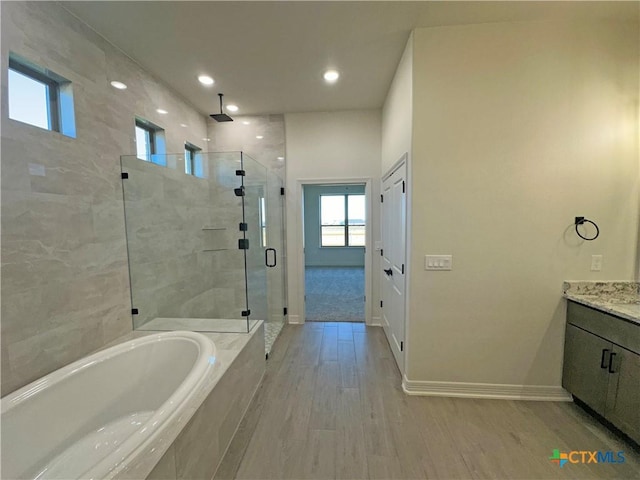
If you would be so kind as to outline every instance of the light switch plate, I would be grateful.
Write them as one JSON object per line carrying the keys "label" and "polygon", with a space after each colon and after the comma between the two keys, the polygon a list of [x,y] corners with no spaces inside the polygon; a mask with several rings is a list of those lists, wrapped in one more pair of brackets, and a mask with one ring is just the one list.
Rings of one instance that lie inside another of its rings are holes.
{"label": "light switch plate", "polygon": [[601,255],[592,255],[591,271],[600,271],[602,270],[603,256]]}
{"label": "light switch plate", "polygon": [[452,255],[425,255],[425,270],[434,270],[445,271],[452,270]]}

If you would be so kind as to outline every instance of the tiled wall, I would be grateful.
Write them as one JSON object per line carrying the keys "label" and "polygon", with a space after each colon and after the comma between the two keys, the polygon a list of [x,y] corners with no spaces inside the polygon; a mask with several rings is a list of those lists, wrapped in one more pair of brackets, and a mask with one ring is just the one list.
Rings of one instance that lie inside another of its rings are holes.
{"label": "tiled wall", "polygon": [[[203,147],[207,126],[203,116],[57,4],[46,2],[1,2],[2,161],[2,395],[87,354],[131,329],[130,304],[119,157],[136,151],[133,138],[134,116],[139,115],[166,129],[167,151],[181,152],[185,140]],[[8,52],[13,52],[70,80],[74,89],[77,138],[70,138],[8,119],[7,92]],[[114,90],[109,83],[117,79],[128,85],[127,91]],[[168,115],[157,114],[156,108],[168,110]]]}
{"label": "tiled wall", "polygon": [[282,179],[285,179],[285,132],[284,115],[280,114],[251,116],[233,115],[234,122],[219,123],[209,118],[208,122],[209,150],[218,152],[235,151],[243,151],[264,166],[270,169]]}
{"label": "tiled wall", "polygon": [[[141,161],[134,157],[123,158],[123,169],[129,173],[124,185],[128,245],[133,303],[138,312],[134,317],[134,325],[138,327],[157,317],[166,318],[209,318],[242,319],[241,312],[246,309],[244,265],[243,252],[238,249],[239,223],[243,221],[241,198],[234,195],[234,188],[239,187],[242,180],[235,174],[240,157],[239,153],[202,155],[206,173],[205,179],[184,174],[184,156],[175,156],[168,163],[177,163],[176,168],[168,168]],[[247,218],[256,234],[258,225],[257,216],[254,222]]]}

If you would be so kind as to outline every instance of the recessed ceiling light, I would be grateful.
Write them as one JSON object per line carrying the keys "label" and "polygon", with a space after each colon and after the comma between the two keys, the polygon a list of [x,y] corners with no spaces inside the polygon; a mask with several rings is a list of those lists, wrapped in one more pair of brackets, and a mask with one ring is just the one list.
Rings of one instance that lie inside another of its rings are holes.
{"label": "recessed ceiling light", "polygon": [[156,112],[163,115],[168,114],[168,111],[167,111],[163,109],[157,109]]}
{"label": "recessed ceiling light", "polygon": [[237,112],[239,108],[235,105],[234,104],[230,104],[226,106],[226,109],[231,112]]}
{"label": "recessed ceiling light", "polygon": [[113,81],[109,84],[115,88],[118,89],[123,90],[127,88],[127,85],[121,82],[117,81]]}
{"label": "recessed ceiling light", "polygon": [[188,125],[183,123],[181,123],[180,126],[185,128],[189,126]]}
{"label": "recessed ceiling light", "polygon": [[327,70],[324,74],[323,76],[326,82],[331,83],[335,83],[338,79],[340,75],[338,71],[334,70]]}
{"label": "recessed ceiling light", "polygon": [[256,138],[257,139],[262,139],[265,137],[261,135],[257,135]]}
{"label": "recessed ceiling light", "polygon": [[198,80],[204,85],[205,85],[209,86],[214,84],[214,79],[209,76],[205,75],[200,75],[199,77],[198,75]]}
{"label": "recessed ceiling light", "polygon": [[249,121],[243,121],[242,124],[245,125],[250,125],[251,122]]}
{"label": "recessed ceiling light", "polygon": [[284,161],[284,157],[280,156],[276,158],[278,159],[276,160],[280,161]]}
{"label": "recessed ceiling light", "polygon": [[212,139],[208,138],[202,138],[203,141],[206,141],[208,142]]}

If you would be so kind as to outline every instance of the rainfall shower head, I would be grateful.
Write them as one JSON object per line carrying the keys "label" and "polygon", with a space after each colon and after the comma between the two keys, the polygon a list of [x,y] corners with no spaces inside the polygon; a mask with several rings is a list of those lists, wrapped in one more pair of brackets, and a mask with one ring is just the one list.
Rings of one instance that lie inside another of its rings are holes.
{"label": "rainfall shower head", "polygon": [[223,94],[219,92],[218,97],[219,95],[220,105],[220,113],[218,114],[211,114],[210,117],[211,117],[218,122],[230,122],[234,120],[228,115],[224,113],[223,112],[223,104],[222,100]]}

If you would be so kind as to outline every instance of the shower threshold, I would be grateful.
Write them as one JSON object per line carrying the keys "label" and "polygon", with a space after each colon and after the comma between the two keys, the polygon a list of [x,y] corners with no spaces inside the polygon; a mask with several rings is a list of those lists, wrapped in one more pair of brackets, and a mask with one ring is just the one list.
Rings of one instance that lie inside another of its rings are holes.
{"label": "shower threshold", "polygon": [[138,327],[136,330],[145,331],[168,331],[183,330],[199,332],[234,333],[249,333],[261,321],[252,319],[248,321],[248,332],[247,329],[247,321],[240,319],[220,319],[198,318],[168,318],[158,317]]}

